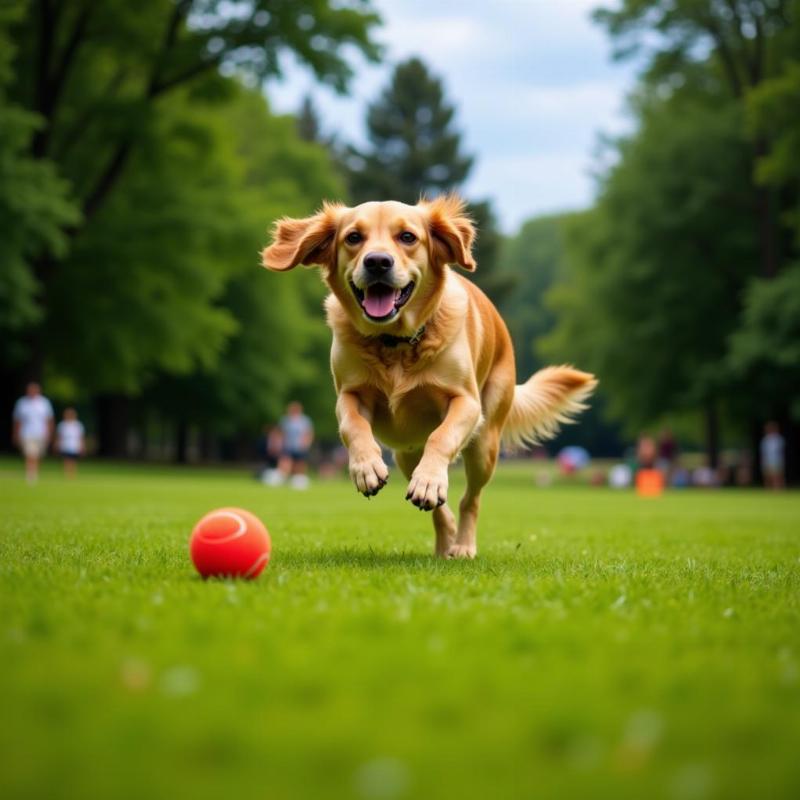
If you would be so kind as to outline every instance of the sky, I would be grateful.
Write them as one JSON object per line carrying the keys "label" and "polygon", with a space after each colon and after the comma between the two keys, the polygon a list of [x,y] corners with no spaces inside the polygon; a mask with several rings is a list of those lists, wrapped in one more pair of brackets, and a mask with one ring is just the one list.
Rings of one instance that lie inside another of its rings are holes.
{"label": "sky", "polygon": [[461,132],[464,150],[475,157],[475,165],[461,192],[471,200],[492,199],[501,230],[512,234],[524,220],[535,216],[591,206],[596,186],[592,175],[600,136],[620,134],[631,127],[625,112],[625,98],[635,82],[635,66],[612,61],[610,41],[603,29],[591,22],[590,13],[603,0],[372,0],[384,23],[375,38],[384,46],[385,60],[376,67],[359,58],[351,59],[357,72],[347,99],[315,83],[311,76],[292,62],[285,62],[286,79],[268,86],[269,99],[277,112],[295,112],[307,92],[313,97],[326,131],[337,131],[345,141],[364,142],[366,108],[388,83],[394,63],[418,55],[444,83],[445,96],[457,108],[455,124]]}

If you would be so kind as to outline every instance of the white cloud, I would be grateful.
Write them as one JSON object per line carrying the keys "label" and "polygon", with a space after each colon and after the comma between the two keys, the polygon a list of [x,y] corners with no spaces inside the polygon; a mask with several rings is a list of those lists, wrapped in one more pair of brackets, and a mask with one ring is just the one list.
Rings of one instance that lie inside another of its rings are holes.
{"label": "white cloud", "polygon": [[532,153],[525,155],[491,155],[479,162],[467,187],[470,195],[477,197],[494,196],[500,228],[509,233],[513,232],[527,219],[533,216],[580,209],[589,205],[593,194],[594,183],[589,171],[590,160],[586,154],[568,152],[559,154],[549,153]]}
{"label": "white cloud", "polygon": [[486,31],[476,19],[463,16],[433,16],[428,18],[410,17],[400,17],[393,21],[377,37],[388,46],[390,54],[397,56],[413,53],[436,53],[436,61],[441,63],[454,57],[460,58],[471,52],[485,41]]}
{"label": "white cloud", "polygon": [[269,95],[277,110],[294,111],[305,92],[312,92],[326,125],[350,141],[363,142],[366,108],[387,83],[393,63],[417,54],[444,80],[447,97],[457,105],[456,123],[463,134],[465,150],[476,156],[476,166],[464,192],[476,198],[489,197],[495,200],[503,229],[511,230],[529,215],[590,204],[593,196],[593,182],[589,175],[592,152],[600,132],[617,133],[627,127],[623,98],[633,82],[634,67],[611,64],[607,35],[588,19],[598,0],[462,0],[458,5],[441,0],[378,0],[374,3],[385,22],[377,37],[386,47],[386,62],[378,67],[360,62],[350,98],[341,98],[317,87],[296,65],[289,68],[286,84],[270,86]]}

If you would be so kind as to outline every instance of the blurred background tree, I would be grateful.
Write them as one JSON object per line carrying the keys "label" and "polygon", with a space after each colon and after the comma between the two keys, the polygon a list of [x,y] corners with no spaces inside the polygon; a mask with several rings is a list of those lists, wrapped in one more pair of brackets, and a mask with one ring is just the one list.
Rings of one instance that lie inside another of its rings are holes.
{"label": "blurred background tree", "polygon": [[[758,282],[773,281],[797,256],[797,239],[790,230],[798,200],[794,152],[798,134],[796,67],[800,41],[797,3],[791,0],[753,3],[748,0],[625,0],[617,9],[596,11],[595,18],[609,30],[620,57],[638,56],[646,65],[632,109],[639,125],[634,135],[616,144],[617,163],[602,176],[598,206],[573,228],[568,249],[569,276],[550,295],[560,322],[546,344],[548,355],[579,358],[602,376],[611,414],[624,421],[631,432],[664,415],[694,408],[705,416],[707,458],[713,466],[717,462],[722,428],[749,437],[754,464],[758,461],[757,443],[765,419],[779,417],[788,436],[789,474],[797,475],[800,432],[787,395],[775,396],[763,382],[753,381],[742,396],[743,343],[766,339],[736,332],[751,329],[758,314],[747,310],[757,296],[761,307],[777,294],[757,288]],[[783,365],[782,386],[794,385],[798,364]]]}
{"label": "blurred background tree", "polygon": [[[368,108],[366,119],[368,146],[364,149],[351,144],[340,151],[340,159],[346,173],[353,202],[387,199],[413,204],[422,196],[431,196],[458,190],[470,173],[475,159],[463,153],[461,135],[454,126],[455,107],[447,101],[443,84],[418,57],[396,65],[389,84]],[[471,278],[496,302],[500,302],[514,287],[514,275],[500,271],[498,262],[501,238],[490,200],[468,202],[470,214],[479,232],[474,251],[479,268]]]}
{"label": "blurred background tree", "polygon": [[[280,54],[289,51],[321,81],[343,92],[353,72],[341,51],[346,45],[374,60],[377,52],[370,35],[379,19],[365,2],[333,3],[321,0],[215,2],[211,0],[151,0],[141,3],[39,0],[13,3],[2,19],[3,35],[17,43],[1,114],[22,108],[28,115],[16,117],[20,131],[9,145],[26,151],[48,198],[36,237],[24,235],[27,250],[1,298],[0,319],[14,320],[16,345],[4,362],[2,410],[5,415],[26,378],[44,378],[62,394],[95,397],[103,450],[110,455],[126,453],[129,402],[160,374],[179,375],[212,368],[242,324],[223,303],[232,280],[254,262],[269,220],[290,206],[308,213],[318,203],[320,189],[338,191],[326,151],[290,156],[293,144],[303,145],[290,124],[281,133],[287,167],[255,189],[247,179],[263,167],[234,134],[225,118],[243,99],[242,83],[254,85],[280,73]],[[294,320],[287,289],[270,292],[261,313],[286,320],[275,324],[286,342],[300,341],[286,329],[298,324],[309,301],[301,302]],[[27,309],[12,292],[26,292]],[[311,346],[303,336],[300,351]]]}
{"label": "blurred background tree", "polygon": [[[24,5],[18,2],[0,5],[0,267],[0,339],[3,343],[0,353],[0,369],[5,376],[14,365],[22,363],[27,355],[22,339],[25,332],[41,321],[42,310],[37,301],[37,286],[30,269],[30,260],[44,249],[63,256],[67,248],[68,238],[64,229],[79,222],[78,207],[71,201],[69,186],[52,163],[36,159],[30,152],[30,143],[40,122],[38,117],[10,99],[9,88],[14,78],[13,66],[16,50],[10,29],[23,17]],[[12,392],[19,387],[8,386]]]}
{"label": "blurred background tree", "polygon": [[640,126],[635,136],[617,144],[618,163],[604,180],[595,210],[573,219],[568,234],[569,277],[552,290],[549,305],[560,321],[544,346],[547,355],[589,365],[602,376],[610,411],[634,433],[666,413],[701,408],[706,420],[706,447],[711,464],[717,466],[721,407],[731,388],[723,363],[729,337],[739,318],[743,288],[758,268],[756,230],[751,224],[748,148],[736,120],[740,112],[729,100],[679,94],[664,102],[649,95],[639,103]]}
{"label": "blurred background tree", "polygon": [[462,152],[461,135],[453,126],[455,108],[445,100],[443,85],[417,57],[396,65],[389,85],[368,108],[366,121],[369,146],[363,149],[351,145],[346,153],[351,196],[356,203],[379,199],[391,199],[410,204],[415,204],[421,195],[435,195],[458,188],[467,177],[473,164],[473,159]]}
{"label": "blurred background tree", "polygon": [[[133,6],[117,0],[9,0],[0,9],[0,414],[7,415],[26,378],[42,376],[57,401],[80,402],[108,455],[242,457],[265,422],[276,419],[290,397],[303,400],[324,440],[336,440],[328,366],[329,335],[319,319],[324,286],[300,271],[273,281],[257,267],[270,222],[281,214],[306,215],[327,198],[356,202],[390,198],[414,203],[420,195],[463,189],[474,168],[443,83],[419,57],[394,65],[386,87],[367,109],[364,145],[344,144],[341,132],[326,129],[309,95],[293,117],[274,115],[264,95],[288,54],[321,84],[346,91],[357,55],[375,60],[378,18],[368,2],[322,0],[146,0]],[[798,476],[800,355],[797,351],[800,277],[800,1],[791,0],[626,0],[594,13],[621,58],[638,58],[643,73],[630,100],[631,133],[606,145],[594,206],[581,212],[534,218],[504,237],[490,202],[477,198],[468,205],[478,227],[476,280],[500,307],[515,340],[519,374],[525,377],[550,360],[569,360],[598,373],[602,386],[589,414],[553,444],[580,443],[599,454],[620,453],[624,441],[673,419],[702,429],[708,461],[714,465],[724,444],[749,445],[754,459],[765,419],[778,419],[787,437],[790,475]],[[0,446],[8,446],[8,426],[1,426]]]}

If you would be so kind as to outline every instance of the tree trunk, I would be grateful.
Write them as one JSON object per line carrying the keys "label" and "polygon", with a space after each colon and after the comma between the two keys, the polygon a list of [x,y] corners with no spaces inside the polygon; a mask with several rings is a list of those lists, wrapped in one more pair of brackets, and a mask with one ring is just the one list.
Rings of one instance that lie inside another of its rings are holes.
{"label": "tree trunk", "polygon": [[97,431],[99,443],[98,454],[105,457],[118,458],[125,458],[128,454],[128,438],[130,411],[130,398],[122,394],[103,394],[96,398]]}
{"label": "tree trunk", "polygon": [[18,398],[22,395],[24,387],[24,381],[18,371],[4,369],[0,374],[0,452],[7,452],[13,450],[12,437],[12,431],[13,423],[12,418],[14,406]]}
{"label": "tree trunk", "polygon": [[750,423],[750,439],[752,472],[752,482],[754,486],[760,486],[763,482],[763,477],[761,469],[760,443],[763,435],[763,424],[760,420],[753,418]]}
{"label": "tree trunk", "polygon": [[781,432],[785,440],[785,477],[787,485],[795,485],[800,483],[800,425],[793,421],[787,410],[787,412],[779,417]]}
{"label": "tree trunk", "polygon": [[252,439],[248,434],[239,432],[236,437],[235,458],[236,462],[247,462],[253,460],[253,443]]}
{"label": "tree trunk", "polygon": [[[776,199],[775,190],[770,187],[756,185],[755,190],[756,214],[758,230],[760,271],[761,278],[772,279],[777,275],[779,263],[778,242],[776,218]],[[755,166],[769,151],[768,142],[762,137],[755,141],[754,145],[755,157],[754,162]]]}
{"label": "tree trunk", "polygon": [[719,465],[719,449],[720,445],[719,436],[719,422],[716,402],[712,399],[707,402],[705,410],[706,438],[706,450],[708,465],[710,468],[716,470]]}
{"label": "tree trunk", "polygon": [[756,200],[757,206],[759,243],[760,276],[770,280],[778,274],[778,260],[776,228],[774,221],[774,209],[775,201],[774,190],[767,188],[759,188],[757,192]]}
{"label": "tree trunk", "polygon": [[201,430],[199,440],[200,457],[203,462],[209,462],[216,459],[216,453],[215,438],[214,434],[207,430]]}
{"label": "tree trunk", "polygon": [[180,464],[184,464],[188,463],[188,448],[189,428],[187,422],[182,419],[177,422],[176,435],[175,462]]}

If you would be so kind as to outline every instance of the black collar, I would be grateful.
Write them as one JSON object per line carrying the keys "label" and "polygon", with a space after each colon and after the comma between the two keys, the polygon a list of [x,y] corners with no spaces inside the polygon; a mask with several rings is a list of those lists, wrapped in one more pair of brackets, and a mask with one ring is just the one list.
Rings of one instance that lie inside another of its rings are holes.
{"label": "black collar", "polygon": [[377,337],[380,342],[385,346],[390,347],[395,347],[401,344],[406,344],[415,345],[423,338],[425,331],[425,325],[423,325],[410,337],[400,337],[387,334],[382,334]]}

